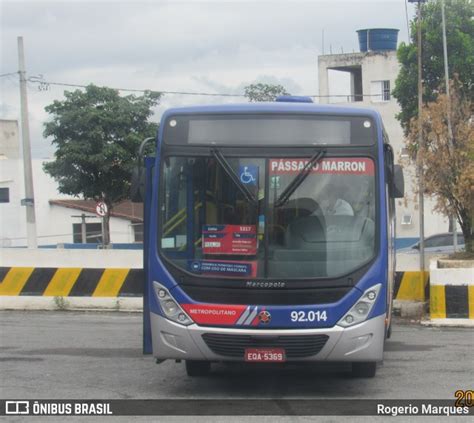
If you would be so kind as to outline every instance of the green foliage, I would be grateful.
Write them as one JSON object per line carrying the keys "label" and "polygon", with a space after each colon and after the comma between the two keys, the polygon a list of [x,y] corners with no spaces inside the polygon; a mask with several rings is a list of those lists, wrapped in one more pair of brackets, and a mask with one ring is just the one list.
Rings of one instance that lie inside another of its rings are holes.
{"label": "green foliage", "polygon": [[449,134],[447,122],[448,99],[446,94],[440,94],[435,102],[429,103],[423,107],[421,128],[423,141],[421,148],[418,143],[420,126],[417,118],[413,119],[407,141],[407,147],[423,166],[424,184],[424,193],[433,197],[436,201],[434,210],[442,213],[446,216],[456,216],[464,236],[466,251],[473,251],[473,234],[472,230],[473,214],[474,161],[472,159],[474,152],[474,132],[471,120],[473,105],[471,99],[462,94],[460,81],[456,78],[450,83],[450,118],[452,130]]}
{"label": "green foliage", "polygon": [[245,93],[244,95],[248,98],[250,102],[254,102],[273,101],[280,95],[290,95],[282,85],[277,85],[258,83],[256,84],[250,84],[244,88]]}
{"label": "green foliage", "polygon": [[86,199],[102,199],[110,206],[128,197],[132,169],[136,162],[139,145],[144,138],[156,136],[157,124],[148,122],[152,109],[159,101],[161,93],[146,92],[143,96],[130,95],[122,97],[116,90],[90,85],[83,91],[64,92],[65,100],[55,101],[45,109],[51,116],[51,120],[45,124],[44,136],[52,138],[52,142],[56,147],[55,160],[44,165],[44,169],[59,183],[59,192],[77,196],[81,195]]}
{"label": "green foliage", "polygon": [[[445,0],[445,9],[447,45],[450,80],[456,73],[461,82],[464,94],[472,97],[474,93],[474,21],[472,17],[474,13],[474,3],[469,0]],[[422,4],[422,22],[421,26],[422,40],[423,100],[425,104],[435,101],[439,92],[444,86],[444,71],[442,29],[441,4],[440,0],[427,2]],[[411,23],[411,44],[401,43],[398,49],[397,54],[401,67],[393,93],[401,107],[401,111],[397,116],[405,132],[405,136],[409,133],[410,120],[418,114],[417,64],[417,32],[418,24],[416,16]]]}

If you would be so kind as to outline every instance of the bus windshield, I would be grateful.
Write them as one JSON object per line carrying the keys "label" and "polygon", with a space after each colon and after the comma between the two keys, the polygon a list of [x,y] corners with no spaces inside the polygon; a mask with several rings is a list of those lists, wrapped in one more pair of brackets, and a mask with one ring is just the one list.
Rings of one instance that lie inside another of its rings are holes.
{"label": "bus windshield", "polygon": [[[375,164],[369,157],[332,157],[328,154],[307,165],[312,157],[290,158],[256,158],[225,156],[223,164],[215,153],[206,157],[190,157],[172,156],[164,160],[161,176],[160,204],[159,249],[166,261],[186,272],[205,278],[294,279],[335,278],[353,271],[373,258],[375,251]],[[290,190],[292,184],[306,167],[306,177]]]}

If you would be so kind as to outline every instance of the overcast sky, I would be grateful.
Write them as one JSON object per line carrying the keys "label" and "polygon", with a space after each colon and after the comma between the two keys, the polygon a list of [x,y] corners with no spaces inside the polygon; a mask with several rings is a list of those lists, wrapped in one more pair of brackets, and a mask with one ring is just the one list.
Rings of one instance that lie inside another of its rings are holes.
{"label": "overcast sky", "polygon": [[[63,83],[104,85],[113,87],[151,90],[242,94],[244,86],[256,82],[279,83],[294,95],[313,95],[318,93],[317,55],[322,54],[322,33],[324,29],[325,52],[358,52],[357,29],[375,27],[400,28],[399,41],[407,41],[405,0],[343,1],[254,0],[216,1],[90,1],[0,1],[1,29],[1,53],[0,74],[18,71],[17,36],[24,36],[27,77],[43,76],[44,80]],[[37,158],[50,157],[53,151],[48,141],[42,138],[42,125],[49,118],[43,109],[54,100],[63,98],[64,87],[50,85],[46,90],[39,90],[38,84],[29,83],[28,95],[33,156]],[[18,75],[0,77],[0,119],[19,119],[19,96]],[[242,102],[246,99],[179,95],[165,95],[152,120],[159,121],[162,111],[169,107],[202,103]],[[408,19],[413,17],[414,7],[408,3]]]}

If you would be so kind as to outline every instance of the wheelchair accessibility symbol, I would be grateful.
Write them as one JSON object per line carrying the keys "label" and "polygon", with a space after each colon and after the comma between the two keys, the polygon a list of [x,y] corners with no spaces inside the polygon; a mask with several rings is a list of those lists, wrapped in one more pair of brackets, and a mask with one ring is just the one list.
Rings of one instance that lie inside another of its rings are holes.
{"label": "wheelchair accessibility symbol", "polygon": [[240,181],[244,184],[250,184],[257,185],[258,171],[258,166],[254,166],[248,165],[250,166],[240,166],[239,172],[240,174]]}

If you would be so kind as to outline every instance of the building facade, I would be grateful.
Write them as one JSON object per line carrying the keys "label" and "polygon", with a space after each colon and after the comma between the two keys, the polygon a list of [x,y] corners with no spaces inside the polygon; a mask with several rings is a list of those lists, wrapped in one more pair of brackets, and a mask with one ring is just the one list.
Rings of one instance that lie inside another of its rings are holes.
{"label": "building facade", "polygon": [[[371,108],[377,110],[381,115],[387,133],[395,155],[395,162],[403,166],[405,181],[405,198],[396,200],[397,223],[396,232],[398,238],[405,238],[410,241],[419,237],[419,209],[418,197],[416,193],[416,176],[414,163],[409,159],[405,148],[403,131],[395,116],[400,110],[398,103],[391,93],[395,85],[395,81],[399,71],[399,65],[395,50],[384,50],[380,51],[369,51],[356,53],[323,55],[318,57],[320,103],[332,103]],[[433,212],[434,200],[425,197],[424,204],[425,236],[448,231],[449,223],[447,218],[439,214]],[[340,94],[341,90],[340,84],[334,82],[338,79],[335,73],[343,72],[348,76],[349,82],[344,84],[347,94]]]}
{"label": "building facade", "polygon": [[[48,160],[42,159],[33,159],[32,164],[35,201],[36,223],[38,246],[52,246],[64,244],[82,243],[82,233],[81,229],[82,214],[86,214],[86,234],[88,243],[100,243],[102,237],[100,227],[102,222],[96,215],[90,201],[81,200],[59,193],[56,181],[43,171],[43,164]],[[0,247],[22,247],[27,245],[26,224],[26,207],[21,205],[21,201],[25,196],[23,163],[19,140],[19,129],[17,120],[0,120]],[[134,209],[124,206],[118,209],[123,212],[113,214],[110,220],[111,243],[131,243],[140,241],[141,235],[141,207],[137,204]]]}

